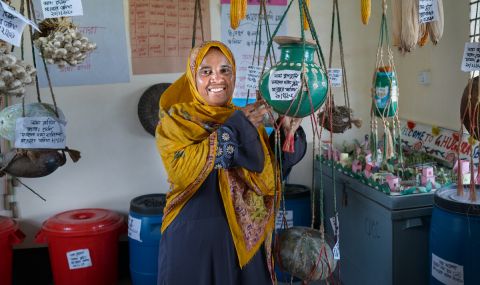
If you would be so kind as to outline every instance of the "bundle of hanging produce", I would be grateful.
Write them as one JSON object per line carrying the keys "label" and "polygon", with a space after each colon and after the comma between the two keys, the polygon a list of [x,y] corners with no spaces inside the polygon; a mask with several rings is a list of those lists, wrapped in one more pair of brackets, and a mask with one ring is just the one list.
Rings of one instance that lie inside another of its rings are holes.
{"label": "bundle of hanging produce", "polygon": [[362,23],[365,25],[367,25],[371,14],[371,0],[360,0],[361,2],[361,15]]}
{"label": "bundle of hanging produce", "polygon": [[64,67],[67,65],[73,66],[82,63],[90,52],[96,49],[96,44],[90,41],[78,31],[78,27],[68,18],[54,18],[52,19],[47,19],[38,24],[41,32],[36,32],[33,36],[34,44],[40,51],[42,57],[50,64],[55,64],[60,67]]}
{"label": "bundle of hanging produce", "polygon": [[14,54],[10,53],[10,46],[4,42],[0,42],[0,95],[22,96],[25,92],[25,86],[33,83],[36,71],[33,66],[17,58]]}
{"label": "bundle of hanging produce", "polygon": [[433,44],[437,44],[443,34],[444,23],[443,6],[442,0],[436,0],[436,5],[432,5],[434,10],[435,8],[437,17],[435,21],[424,23],[419,23],[419,4],[418,0],[409,0],[395,1],[392,2],[392,25],[393,29],[392,33],[393,37],[393,45],[398,47],[400,51],[405,53],[413,51],[417,45],[421,47],[425,45],[429,37]]}
{"label": "bundle of hanging produce", "polygon": [[230,5],[230,24],[232,29],[237,29],[239,25],[240,21],[246,17],[247,7],[247,0],[231,0]]}

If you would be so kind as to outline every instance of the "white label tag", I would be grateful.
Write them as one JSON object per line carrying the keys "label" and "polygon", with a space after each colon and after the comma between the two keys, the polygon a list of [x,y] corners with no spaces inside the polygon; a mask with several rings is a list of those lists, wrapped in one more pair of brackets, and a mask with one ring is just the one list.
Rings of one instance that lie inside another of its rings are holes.
{"label": "white label tag", "polygon": [[[279,211],[276,218],[275,228],[277,229],[281,229],[284,228],[283,225],[283,211]],[[286,210],[285,213],[285,217],[287,224],[288,228],[293,227],[293,211],[289,210]]]}
{"label": "white label tag", "polygon": [[328,70],[328,74],[330,82],[331,87],[340,87],[342,86],[343,78],[342,69],[338,68],[329,68]]}
{"label": "white label tag", "polygon": [[140,235],[142,220],[140,219],[135,218],[129,215],[128,220],[128,237],[135,240],[142,242]]}
{"label": "white label tag", "polygon": [[72,270],[82,268],[91,267],[92,263],[88,249],[78,249],[80,250],[71,251],[66,253],[70,270]]}
{"label": "white label tag", "polygon": [[31,25],[37,30],[39,29],[34,23],[13,9],[7,4],[0,1],[1,6],[0,17],[0,39],[5,41],[16,46],[20,46],[21,39],[22,35],[24,29],[27,24]]}
{"label": "white label tag", "polygon": [[83,9],[81,0],[40,0],[42,8],[43,15],[45,19],[49,18],[68,17],[75,16],[79,16],[83,15]]}
{"label": "white label tag", "polygon": [[464,51],[461,68],[462,71],[467,72],[473,71],[480,70],[480,43],[476,42],[471,43],[468,41],[465,45]]}
{"label": "white label tag", "polygon": [[34,148],[62,149],[66,146],[65,123],[51,117],[21,117],[16,120],[15,137],[15,148],[25,148],[29,149]]}
{"label": "white label tag", "polygon": [[262,67],[258,66],[253,66],[249,65],[247,69],[246,87],[247,88],[253,90],[257,90],[258,88],[258,83],[261,75],[262,69]]}
{"label": "white label tag", "polygon": [[438,19],[437,10],[437,1],[435,0],[419,0],[419,23],[425,23],[435,21]]}
{"label": "white label tag", "polygon": [[339,232],[339,225],[338,212],[335,217],[331,217],[330,220],[332,228],[334,235],[334,236],[338,236]]}
{"label": "white label tag", "polygon": [[444,284],[449,285],[464,285],[464,277],[463,266],[455,263],[450,262],[432,253],[432,276],[436,279]]}
{"label": "white label tag", "polygon": [[298,92],[300,88],[301,84],[301,75],[300,71],[292,70],[282,70],[278,71],[275,71],[270,74],[269,81],[269,92],[271,100],[286,101],[292,100]]}
{"label": "white label tag", "polygon": [[337,241],[333,249],[332,248],[334,259],[336,260],[340,260],[340,253],[339,244],[339,240],[337,240]]}

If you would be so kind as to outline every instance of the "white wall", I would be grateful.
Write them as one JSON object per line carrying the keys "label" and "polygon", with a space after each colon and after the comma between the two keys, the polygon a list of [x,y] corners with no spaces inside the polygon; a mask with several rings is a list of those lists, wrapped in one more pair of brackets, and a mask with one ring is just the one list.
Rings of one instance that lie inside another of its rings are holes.
{"label": "white wall", "polygon": [[[33,237],[45,219],[61,211],[89,207],[109,208],[127,215],[130,200],[139,195],[157,192],[166,192],[168,188],[165,172],[155,146],[154,138],[145,132],[138,121],[137,104],[142,93],[151,85],[161,82],[173,82],[180,74],[158,74],[154,75],[132,76],[130,83],[122,84],[56,88],[57,101],[68,118],[68,146],[82,151],[82,158],[76,165],[70,161],[51,175],[43,178],[22,180],[46,198],[48,202],[43,202],[23,187],[17,188],[16,198],[19,205],[21,229],[28,235],[21,247],[34,247]],[[459,98],[466,81],[465,75],[459,71],[461,55],[468,32],[468,1],[445,0],[446,25],[444,37],[437,47],[428,46],[409,55],[395,57],[399,76],[401,94],[400,105],[401,115],[416,120],[448,127],[457,127]],[[360,1],[340,1],[344,45],[351,104],[354,109],[354,115],[363,119],[365,127],[348,131],[345,135],[336,136],[334,140],[340,143],[344,140],[363,137],[368,131],[371,78],[374,67],[380,20],[380,0],[373,0],[372,15],[368,26],[362,25],[360,19]],[[324,54],[328,57],[328,44],[330,33],[331,1],[311,1],[314,19]],[[289,182],[310,185],[312,173],[312,145],[310,142],[310,153],[292,172]],[[220,0],[211,0],[212,39],[220,39]],[[426,88],[416,83],[416,73],[420,70],[431,70],[432,84]],[[290,35],[298,35],[298,7],[293,7],[288,19]],[[305,119],[303,124],[311,143],[312,133],[309,119]],[[342,90],[335,90],[337,94],[337,104],[343,104]],[[33,88],[28,98],[33,101],[35,97]],[[334,58],[338,67],[339,59],[338,50]],[[48,94],[47,90],[42,90],[44,94]],[[126,11],[128,6],[124,0]]]}

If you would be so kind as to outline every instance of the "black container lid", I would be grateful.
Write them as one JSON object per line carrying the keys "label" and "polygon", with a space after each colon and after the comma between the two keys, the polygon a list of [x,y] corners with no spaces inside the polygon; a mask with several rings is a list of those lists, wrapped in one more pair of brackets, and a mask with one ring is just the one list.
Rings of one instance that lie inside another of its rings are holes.
{"label": "black container lid", "polygon": [[447,188],[444,188],[437,190],[434,196],[434,201],[435,205],[444,210],[460,214],[469,215],[480,216],[480,186],[476,186],[477,201],[474,202],[470,201],[470,189],[469,185],[464,185],[464,192],[463,196],[457,196],[457,189],[456,184]]}
{"label": "black container lid", "polygon": [[306,186],[298,184],[286,184],[285,187],[285,198],[289,199],[294,198],[301,198],[305,197],[310,196],[310,189]]}
{"label": "black container lid", "polygon": [[166,204],[166,194],[155,193],[157,194],[149,194],[140,196],[135,198],[131,200],[130,207],[130,211],[140,214],[149,215],[158,215],[163,214],[163,211]]}

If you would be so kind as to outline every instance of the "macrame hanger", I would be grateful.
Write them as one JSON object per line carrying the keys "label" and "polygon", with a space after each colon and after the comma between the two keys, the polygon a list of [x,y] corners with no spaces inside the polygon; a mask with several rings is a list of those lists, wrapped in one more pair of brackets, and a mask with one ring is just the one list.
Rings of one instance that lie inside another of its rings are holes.
{"label": "macrame hanger", "polygon": [[192,48],[195,47],[196,37],[197,23],[197,19],[199,19],[201,32],[202,42],[205,42],[204,35],[203,21],[201,5],[201,0],[195,0],[194,16],[193,27],[192,44]]}

